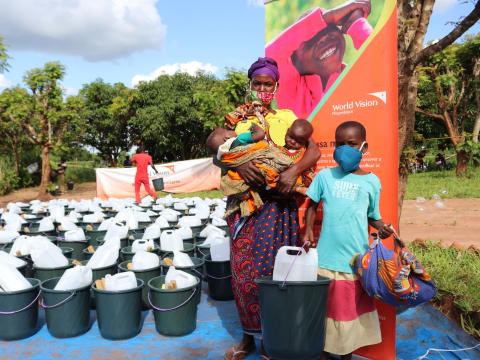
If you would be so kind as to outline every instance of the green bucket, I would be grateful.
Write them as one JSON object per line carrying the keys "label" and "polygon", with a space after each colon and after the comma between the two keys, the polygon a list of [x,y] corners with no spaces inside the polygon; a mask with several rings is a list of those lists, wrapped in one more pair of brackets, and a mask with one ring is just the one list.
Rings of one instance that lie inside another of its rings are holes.
{"label": "green bucket", "polygon": [[[123,248],[122,248],[120,252],[120,257],[122,261],[131,261],[135,253],[132,252],[132,248],[131,246],[127,246]],[[152,253],[158,254],[159,252],[159,248],[155,245],[153,250],[148,252],[154,252]]]}
{"label": "green bucket", "polygon": [[38,299],[40,295],[40,281],[32,278],[26,279],[32,284],[32,288],[13,292],[0,292],[0,340],[17,340],[29,337],[37,331],[38,315]]}
{"label": "green bucket", "polygon": [[[184,250],[179,250],[182,252],[187,253],[190,257],[194,257],[195,250],[195,246],[194,244],[184,243]],[[167,251],[159,249],[159,255],[162,259],[166,257],[173,257],[173,251]]]}
{"label": "green bucket", "polygon": [[202,230],[203,230],[204,226],[205,225],[200,225],[196,226],[190,226],[191,231],[192,229],[192,234],[193,238],[194,238],[199,235]]}
{"label": "green bucket", "polygon": [[73,248],[72,258],[80,261],[86,259],[84,258],[83,249],[84,249],[89,245],[87,241],[67,241],[60,239],[56,244],[60,247],[68,247]]}
{"label": "green bucket", "polygon": [[232,276],[231,272],[230,261],[211,261],[211,255],[207,255],[209,256],[204,257],[206,274],[208,284],[209,294],[211,298],[216,300],[223,301],[233,300],[234,297],[232,289],[231,280]]}
{"label": "green bucket", "polygon": [[[205,257],[210,255],[210,244],[204,245],[203,246],[203,242],[199,243],[197,242],[196,246],[197,256],[201,258],[205,258]],[[198,242],[198,237],[197,240]]]}
{"label": "green bucket", "polygon": [[327,303],[330,280],[319,275],[317,281],[305,282],[292,282],[274,281],[269,277],[260,278],[256,280],[259,290],[260,313],[262,325],[263,343],[268,356],[277,359],[319,359],[322,354],[324,347],[326,316]]}
{"label": "green bucket", "polygon": [[81,221],[77,223],[77,226],[81,227],[85,232],[89,231],[87,229],[87,227],[90,227],[94,230],[92,231],[97,231],[101,223],[101,222],[98,223],[86,222]]}
{"label": "green bucket", "polygon": [[34,277],[42,282],[49,279],[55,278],[59,278],[63,275],[66,270],[73,267],[72,261],[70,260],[68,265],[60,267],[54,268],[47,268],[37,267],[33,264],[33,269]]}
{"label": "green bucket", "polygon": [[[92,253],[89,252],[87,248],[86,248],[82,250],[83,255],[85,260],[91,260],[89,259],[93,256],[94,252]],[[98,247],[99,246],[94,246],[94,250],[96,251]]]}
{"label": "green bucket", "polygon": [[170,290],[160,288],[165,281],[165,276],[160,276],[149,280],[148,285],[149,289],[148,296],[149,303],[154,311],[155,325],[156,329],[160,334],[168,336],[181,336],[186,335],[194,331],[196,327],[197,309],[198,304],[196,300],[199,280],[197,277],[197,284],[191,286],[187,288]]}
{"label": "green bucket", "polygon": [[154,188],[156,192],[165,190],[164,189],[164,182],[162,177],[157,178],[153,179],[152,180],[152,181]]}
{"label": "green bucket", "polygon": [[26,274],[28,263],[25,263],[25,264],[18,267],[17,268],[17,269],[24,277]]}
{"label": "green bucket", "polygon": [[68,259],[72,259],[72,257],[74,249],[70,247],[59,247],[62,251],[63,255],[67,257]]}
{"label": "green bucket", "polygon": [[[126,237],[125,239],[121,239],[120,242],[120,248],[126,247],[128,243],[128,239]],[[98,246],[100,246],[104,245],[105,241],[106,240],[97,240]]]}
{"label": "green bucket", "polygon": [[99,240],[103,240],[107,232],[107,230],[103,230],[99,231],[100,230],[94,230],[90,231],[86,230],[85,233],[89,238],[89,241],[90,245],[95,246],[99,245]]}
{"label": "green bucket", "polygon": [[91,285],[95,296],[98,326],[102,337],[113,340],[127,339],[135,336],[141,331],[141,296],[144,283],[142,280],[137,278],[137,288],[115,292],[97,289],[95,283]]}
{"label": "green bucket", "polygon": [[[203,271],[204,265],[204,259],[199,258],[195,257],[191,257],[191,259],[194,264],[193,266],[185,267],[174,267],[178,270],[180,270],[188,273],[202,280],[204,277]],[[197,298],[197,303],[200,303],[201,299],[202,282],[200,281],[198,285]],[[169,268],[169,266],[165,265],[161,260],[162,274],[166,275],[167,272]]]}
{"label": "green bucket", "polygon": [[[117,266],[120,272],[132,271],[135,275],[137,279],[143,280],[144,284],[148,284],[149,280],[150,280],[161,275],[161,266],[154,267],[149,269],[139,270],[129,270],[127,266],[130,261],[124,261]],[[148,303],[148,286],[144,286],[142,289],[142,309],[148,309],[151,307]]]}
{"label": "green bucket", "polygon": [[[105,277],[108,274],[113,275],[117,273],[117,263],[108,266],[95,269],[92,269],[92,280],[94,284],[96,282],[95,281]],[[95,294],[92,290],[91,294],[91,298],[90,305],[91,309],[95,309],[96,304],[95,299]],[[87,264],[88,260],[84,260],[80,262],[85,266]]]}
{"label": "green bucket", "polygon": [[184,238],[183,241],[184,244],[195,244],[193,245],[197,244],[195,242],[195,238],[193,237],[189,237],[191,238]]}
{"label": "green bucket", "polygon": [[18,258],[21,259],[26,262],[26,267],[24,268],[22,273],[23,273],[25,277],[30,278],[34,278],[33,273],[33,262],[30,255],[24,255],[18,256],[14,255]]}
{"label": "green bucket", "polygon": [[51,335],[57,338],[66,338],[78,336],[88,331],[90,327],[90,315],[89,311],[90,299],[90,285],[71,290],[53,290],[60,279],[59,277],[43,281],[41,285],[42,296],[43,298],[39,305],[45,310],[47,328]]}

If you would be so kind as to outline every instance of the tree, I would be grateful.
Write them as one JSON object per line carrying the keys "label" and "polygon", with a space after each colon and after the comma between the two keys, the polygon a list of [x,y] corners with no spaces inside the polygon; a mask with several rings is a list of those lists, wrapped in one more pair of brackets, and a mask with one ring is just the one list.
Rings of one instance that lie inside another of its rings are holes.
{"label": "tree", "polygon": [[61,145],[66,138],[66,134],[80,138],[82,126],[80,112],[82,103],[78,97],[69,97],[64,101],[60,84],[65,74],[65,67],[61,64],[57,62],[48,62],[41,68],[36,68],[29,71],[25,75],[24,80],[31,92],[31,113],[22,124],[28,138],[32,143],[40,147],[42,162],[41,181],[39,191],[39,197],[43,197],[46,193],[47,186],[49,183],[51,169],[49,156],[52,149]]}
{"label": "tree", "polygon": [[2,73],[7,70],[8,70],[9,67],[8,62],[9,57],[7,51],[7,50],[4,44],[3,38],[4,37],[0,36],[0,73]]}
{"label": "tree", "polygon": [[0,145],[5,148],[7,152],[13,154],[15,165],[15,172],[18,178],[20,178],[20,155],[22,148],[26,145],[27,141],[22,125],[30,115],[31,107],[31,100],[30,96],[26,90],[19,87],[5,89],[0,95],[0,132],[2,136],[0,140]]}
{"label": "tree", "polygon": [[243,104],[245,101],[249,84],[249,80],[247,76],[245,71],[240,71],[233,69],[227,69],[227,70],[224,82],[225,84],[225,90],[228,102],[236,106]]}
{"label": "tree", "polygon": [[[469,40],[465,43],[460,45],[456,44],[451,45],[444,50],[435,54],[425,61],[425,65],[419,68],[419,83],[417,112],[437,121],[444,126],[456,152],[457,160],[456,174],[461,175],[466,172],[468,164],[468,155],[462,147],[465,141],[465,136],[464,132],[476,113],[476,105],[470,95],[475,85],[474,77],[472,75],[473,68],[467,62],[472,61],[465,51],[469,49],[480,52],[469,45]],[[475,54],[469,51],[470,56]]]}
{"label": "tree", "polygon": [[457,23],[452,31],[440,40],[426,47],[423,46],[425,36],[432,13],[435,0],[399,0],[397,4],[398,16],[398,72],[399,112],[399,137],[398,146],[400,159],[399,207],[399,216],[400,216],[408,178],[408,166],[404,152],[412,142],[414,130],[418,83],[418,74],[417,67],[424,64],[428,58],[441,51],[463,35],[480,17],[480,1],[476,2],[474,8],[467,16]]}
{"label": "tree", "polygon": [[82,98],[85,106],[85,118],[88,130],[85,133],[83,142],[95,148],[100,152],[100,156],[111,166],[117,166],[118,158],[122,150],[127,151],[131,148],[132,144],[129,122],[135,113],[133,103],[136,96],[136,90],[127,88],[124,84],[118,83],[111,85],[106,83],[101,79],[97,80],[84,86],[80,92]]}
{"label": "tree", "polygon": [[217,79],[212,75],[200,72],[194,76],[184,73],[177,73],[173,75],[163,75],[152,81],[140,83],[138,87],[138,96],[135,101],[136,113],[131,122],[133,134],[137,134],[137,142],[143,142],[155,160],[164,162],[182,160],[202,157],[208,155],[205,145],[205,140],[212,129],[221,125],[226,112],[233,108],[226,95],[225,82]]}

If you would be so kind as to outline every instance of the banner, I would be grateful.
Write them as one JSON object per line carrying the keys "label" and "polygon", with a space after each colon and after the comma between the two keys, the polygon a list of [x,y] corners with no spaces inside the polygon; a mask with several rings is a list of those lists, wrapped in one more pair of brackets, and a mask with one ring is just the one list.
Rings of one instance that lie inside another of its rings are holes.
{"label": "banner", "polygon": [[[321,150],[322,156],[318,164],[318,169],[337,166],[333,159],[333,152],[335,145],[335,129],[342,122],[354,120],[364,124],[367,133],[368,151],[363,155],[362,167],[373,172],[380,178],[382,185],[380,210],[384,221],[397,226],[398,161],[397,146],[397,37],[396,4],[395,0],[385,0],[348,2],[336,0],[266,0],[266,55],[274,58],[279,65],[280,79],[276,97],[279,108],[288,108],[294,111],[298,117],[308,119],[314,127],[313,137]],[[395,359],[395,309],[377,302],[382,334],[382,344],[359,349],[358,354],[373,359]],[[304,222],[305,210],[305,205],[300,211],[300,220]],[[321,226],[321,209],[317,223],[317,236]]]}
{"label": "banner", "polygon": [[[220,168],[214,165],[212,158],[205,158],[155,165],[160,175],[164,180],[164,191],[173,193],[202,191],[219,189],[220,185]],[[134,197],[134,180],[136,172],[136,168],[96,168],[97,197],[104,199],[112,197],[119,198]],[[147,195],[142,184],[141,189],[141,197]],[[150,167],[149,169],[150,180],[155,173]],[[149,185],[153,188],[151,181]]]}

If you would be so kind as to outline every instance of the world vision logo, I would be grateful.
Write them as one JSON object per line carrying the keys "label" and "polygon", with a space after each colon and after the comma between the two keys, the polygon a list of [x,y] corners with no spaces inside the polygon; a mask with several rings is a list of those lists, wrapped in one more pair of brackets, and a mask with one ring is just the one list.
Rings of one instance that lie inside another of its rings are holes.
{"label": "world vision logo", "polygon": [[356,109],[362,109],[374,107],[387,103],[387,95],[385,90],[380,92],[376,92],[368,93],[369,96],[365,98],[338,104],[332,104],[332,115],[344,115],[353,114]]}
{"label": "world vision logo", "polygon": [[163,165],[158,167],[159,173],[159,175],[164,176],[166,176],[171,175],[175,173],[174,165],[173,164],[171,165]]}

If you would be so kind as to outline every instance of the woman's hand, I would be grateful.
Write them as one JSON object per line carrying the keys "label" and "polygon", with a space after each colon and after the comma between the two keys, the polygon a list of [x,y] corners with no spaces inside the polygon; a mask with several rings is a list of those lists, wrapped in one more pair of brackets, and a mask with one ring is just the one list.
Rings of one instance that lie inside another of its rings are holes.
{"label": "woman's hand", "polygon": [[297,171],[295,167],[296,166],[291,166],[291,167],[281,173],[280,172],[279,178],[277,184],[277,190],[280,194],[284,195],[288,195],[289,194],[293,191],[298,175]]}
{"label": "woman's hand", "polygon": [[340,25],[342,20],[347,17],[353,12],[358,9],[362,11],[363,17],[367,18],[371,11],[371,0],[351,0],[335,8],[327,10],[323,14],[324,19],[327,24]]}
{"label": "woman's hand", "polygon": [[265,184],[265,181],[260,170],[255,165],[254,160],[245,163],[234,168],[236,172],[237,171],[245,182],[252,187],[260,187]]}

